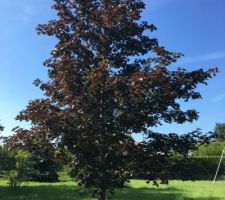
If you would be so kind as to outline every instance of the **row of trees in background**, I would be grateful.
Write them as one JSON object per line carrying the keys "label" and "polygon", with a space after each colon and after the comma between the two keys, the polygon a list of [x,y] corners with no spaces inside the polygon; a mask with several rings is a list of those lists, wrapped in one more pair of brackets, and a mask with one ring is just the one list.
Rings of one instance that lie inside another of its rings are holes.
{"label": "row of trees in background", "polygon": [[[58,177],[58,173],[62,173],[69,175],[74,178],[77,176],[77,170],[70,165],[71,157],[64,152],[65,157],[57,157],[58,151],[56,148],[50,157],[40,156],[35,153],[35,155],[30,152],[22,150],[9,150],[4,147],[0,147],[0,178],[9,179],[10,187],[18,187],[24,181],[53,182],[59,181]],[[149,159],[144,162],[146,163],[135,163],[136,167],[133,167],[132,176],[134,178],[146,178],[146,174],[141,173],[143,166],[148,165],[151,167],[151,173],[152,179],[159,176],[160,172],[169,179],[183,179],[187,178],[194,180],[205,180],[203,179],[211,180],[215,172],[221,153],[221,152],[225,145],[225,141],[215,140],[206,145],[202,145],[190,155],[186,163],[179,159],[175,156],[166,161],[158,163],[157,161],[154,166]],[[221,168],[219,172],[219,178],[223,178],[225,175],[225,160],[223,159]],[[130,166],[135,164],[130,161]]]}
{"label": "row of trees in background", "polygon": [[[50,182],[55,182],[59,181],[58,177],[58,173],[63,171],[75,179],[78,174],[78,170],[71,165],[72,158],[69,152],[63,152],[47,142],[33,140],[28,149],[26,148],[10,150],[5,147],[0,147],[0,178],[7,178],[9,181],[9,186],[12,188],[18,188],[22,182],[27,181]],[[203,179],[211,180],[215,172],[222,149],[225,147],[225,140],[218,136],[218,124],[217,123],[214,132],[215,138],[211,140],[209,144],[200,146],[189,156],[188,160],[183,160],[177,159],[177,156],[171,157],[167,160],[155,162],[153,166],[151,158],[146,158],[145,163],[143,163],[143,152],[138,148],[140,148],[139,144],[136,144],[136,153],[140,156],[140,160],[127,160],[128,164],[133,166],[132,175],[133,178],[142,178],[155,179],[154,177],[164,177],[165,182],[169,179],[184,179],[188,178],[194,180],[205,180]],[[219,178],[223,178],[225,175],[225,160],[222,161],[222,166],[219,172]],[[147,166],[151,169],[150,173],[142,173],[145,167]],[[220,135],[224,135],[224,132],[220,130]],[[225,124],[220,123],[219,127],[221,127]],[[153,142],[151,148],[155,147]],[[160,142],[164,144],[165,140]],[[119,182],[117,187],[121,186]],[[62,170],[66,167],[66,171]]]}

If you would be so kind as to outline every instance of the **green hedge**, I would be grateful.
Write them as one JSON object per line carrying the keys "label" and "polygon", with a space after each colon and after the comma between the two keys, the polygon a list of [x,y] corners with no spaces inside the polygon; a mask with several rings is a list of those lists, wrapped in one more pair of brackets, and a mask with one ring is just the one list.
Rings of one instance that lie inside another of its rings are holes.
{"label": "green hedge", "polygon": [[[154,164],[156,163],[148,163],[148,168],[145,169],[149,169],[151,173],[140,173],[144,170],[141,170],[137,165],[137,168],[134,173],[134,178],[148,179],[150,180],[159,178],[163,173],[163,176],[169,179],[190,180],[213,180],[214,177],[217,169],[220,158],[220,156],[195,156],[184,159],[180,157],[174,157],[168,160],[169,161],[165,165],[158,166]],[[217,179],[221,179],[225,178],[225,155],[222,160]]]}
{"label": "green hedge", "polygon": [[[211,144],[199,146],[198,150],[194,151],[190,159],[189,168],[189,170],[192,170],[193,177],[195,177],[195,179],[213,179],[214,176],[219,163],[220,157],[222,152],[225,147],[225,141],[219,140],[209,143]],[[218,179],[221,179],[225,177],[225,154],[222,160],[218,175]]]}
{"label": "green hedge", "polygon": [[[213,180],[220,158],[220,156],[207,156],[209,157],[203,156],[201,156],[196,157],[192,157],[188,159],[185,163],[177,164],[172,165],[168,172],[170,178],[173,179],[182,179],[182,177],[188,177],[189,179],[198,180]],[[221,163],[221,165],[218,174],[218,179],[223,179],[225,176],[225,157],[224,157]]]}

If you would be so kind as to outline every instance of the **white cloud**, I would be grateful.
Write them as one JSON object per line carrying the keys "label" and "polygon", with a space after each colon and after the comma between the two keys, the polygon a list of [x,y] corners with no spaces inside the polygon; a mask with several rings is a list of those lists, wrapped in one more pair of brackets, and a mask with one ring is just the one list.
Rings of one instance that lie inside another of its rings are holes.
{"label": "white cloud", "polygon": [[222,101],[225,100],[225,94],[221,94],[216,96],[211,100],[215,103],[217,103]]}
{"label": "white cloud", "polygon": [[178,62],[184,64],[190,63],[193,63],[205,61],[215,60],[218,59],[225,58],[225,51],[220,51],[222,52],[214,52],[201,55],[192,57],[186,57],[185,59],[185,57]]}

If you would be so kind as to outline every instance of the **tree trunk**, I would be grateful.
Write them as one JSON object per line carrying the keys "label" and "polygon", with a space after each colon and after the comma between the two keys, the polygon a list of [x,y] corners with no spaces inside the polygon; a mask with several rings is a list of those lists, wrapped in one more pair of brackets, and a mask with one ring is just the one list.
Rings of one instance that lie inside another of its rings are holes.
{"label": "tree trunk", "polygon": [[104,189],[100,189],[98,193],[98,200],[105,200],[106,198],[106,190]]}

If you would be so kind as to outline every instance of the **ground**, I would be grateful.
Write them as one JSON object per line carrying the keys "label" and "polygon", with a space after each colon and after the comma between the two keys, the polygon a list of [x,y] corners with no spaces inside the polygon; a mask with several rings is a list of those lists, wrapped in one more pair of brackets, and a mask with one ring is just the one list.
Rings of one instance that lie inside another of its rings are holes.
{"label": "ground", "polygon": [[[171,181],[168,186],[161,186],[158,188],[153,187],[151,184],[146,184],[145,181],[139,180],[132,180],[130,184],[124,189],[117,190],[113,199],[116,200],[225,200],[225,181],[218,181],[214,184],[210,181],[201,181],[193,182],[189,181],[185,182],[179,181]],[[24,183],[23,186],[16,191],[11,191],[7,186],[7,181],[0,181],[0,200],[46,200],[44,199],[52,200],[95,200],[92,198],[86,196],[88,195],[81,195],[80,190],[72,180],[65,179],[57,183],[52,184],[48,183]]]}

